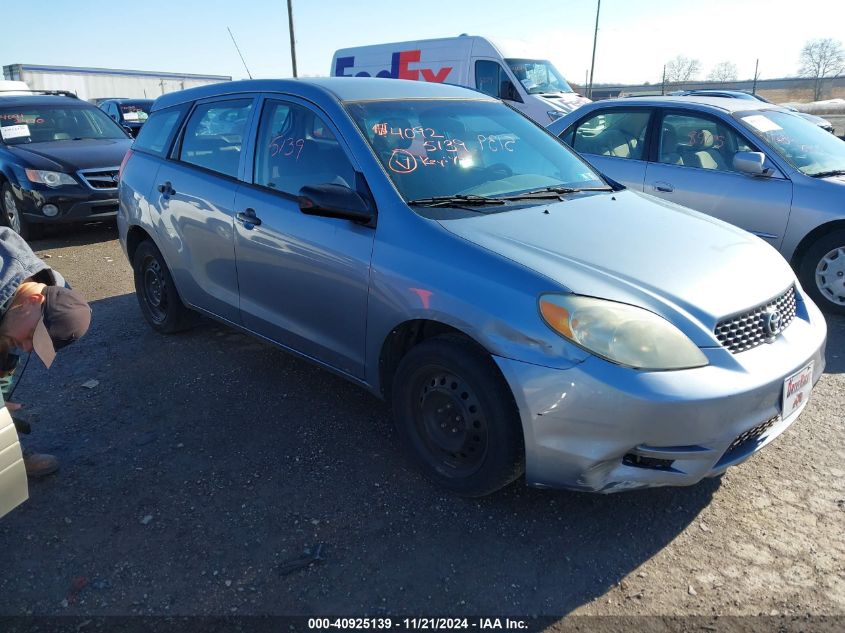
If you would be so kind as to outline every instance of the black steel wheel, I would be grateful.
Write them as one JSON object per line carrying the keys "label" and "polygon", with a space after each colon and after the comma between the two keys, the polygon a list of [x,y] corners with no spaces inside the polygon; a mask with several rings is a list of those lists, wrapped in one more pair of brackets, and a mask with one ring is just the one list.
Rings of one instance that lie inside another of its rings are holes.
{"label": "black steel wheel", "polygon": [[524,448],[521,424],[516,406],[509,388],[489,355],[469,340],[455,336],[444,336],[428,340],[412,348],[401,361],[394,378],[393,403],[395,421],[400,434],[426,475],[439,485],[466,496],[483,496],[501,488],[520,476],[524,469]]}
{"label": "black steel wheel", "polygon": [[134,256],[133,263],[136,294],[141,310],[149,324],[156,330],[162,333],[171,333],[186,329],[191,325],[191,312],[181,302],[170,274],[159,251],[151,241],[144,241],[138,247]]}

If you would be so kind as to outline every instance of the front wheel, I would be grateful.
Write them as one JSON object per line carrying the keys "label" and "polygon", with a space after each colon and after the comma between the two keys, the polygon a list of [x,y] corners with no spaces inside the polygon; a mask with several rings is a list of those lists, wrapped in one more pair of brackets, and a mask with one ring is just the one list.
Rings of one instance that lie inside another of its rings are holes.
{"label": "front wheel", "polygon": [[475,497],[490,494],[517,479],[524,471],[524,443],[518,410],[508,385],[488,354],[470,341],[457,336],[445,336],[427,340],[412,348],[401,361],[394,377],[393,402],[394,419],[399,433],[427,477],[439,485],[463,496]]}
{"label": "front wheel", "polygon": [[189,328],[192,324],[192,313],[182,303],[167,267],[159,251],[151,241],[144,241],[138,246],[133,259],[133,266],[136,294],[142,313],[152,328],[161,333],[174,333]]}
{"label": "front wheel", "polygon": [[41,236],[41,226],[28,223],[23,217],[18,206],[12,187],[7,181],[2,187],[2,219],[3,223],[26,240],[35,239]]}
{"label": "front wheel", "polygon": [[845,314],[845,230],[838,230],[830,233],[820,238],[811,246],[802,259],[799,268],[799,275],[803,287],[820,308],[830,313]]}

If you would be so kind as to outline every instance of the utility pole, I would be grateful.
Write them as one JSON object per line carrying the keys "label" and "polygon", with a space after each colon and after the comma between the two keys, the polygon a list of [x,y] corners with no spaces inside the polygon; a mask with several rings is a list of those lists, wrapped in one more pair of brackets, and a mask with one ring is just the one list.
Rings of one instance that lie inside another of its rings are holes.
{"label": "utility pole", "polygon": [[297,78],[297,70],[296,57],[295,44],[294,25],[292,11],[292,0],[287,0],[287,4],[289,23],[290,45],[291,49],[292,71],[293,77]]}
{"label": "utility pole", "polygon": [[597,36],[599,22],[600,6],[601,0],[597,0],[597,5],[596,20],[594,34],[594,39],[592,53],[592,57],[589,80],[588,92],[587,97],[592,99],[592,94],[594,75],[595,56],[596,52]]}
{"label": "utility pole", "polygon": [[754,77],[753,81],[752,94],[756,94],[756,88],[758,76],[758,72],[759,60],[758,58],[755,63],[755,68]]}
{"label": "utility pole", "polygon": [[664,64],[663,68],[662,83],[661,95],[665,95],[666,79],[666,67]]}

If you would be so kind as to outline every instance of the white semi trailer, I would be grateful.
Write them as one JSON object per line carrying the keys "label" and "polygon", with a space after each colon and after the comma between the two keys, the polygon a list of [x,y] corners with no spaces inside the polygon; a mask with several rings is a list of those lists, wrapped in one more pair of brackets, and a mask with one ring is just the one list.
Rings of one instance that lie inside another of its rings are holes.
{"label": "white semi trailer", "polygon": [[205,75],[94,68],[35,65],[27,64],[11,64],[3,67],[3,79],[24,82],[33,90],[65,90],[73,92],[81,99],[90,100],[109,98],[155,98],[163,94],[188,88],[232,80],[231,76]]}

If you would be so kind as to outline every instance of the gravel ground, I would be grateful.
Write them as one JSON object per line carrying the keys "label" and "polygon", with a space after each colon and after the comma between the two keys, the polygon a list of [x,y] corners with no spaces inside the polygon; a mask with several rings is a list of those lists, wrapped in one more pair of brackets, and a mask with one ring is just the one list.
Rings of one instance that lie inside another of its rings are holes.
{"label": "gravel ground", "polygon": [[0,521],[0,615],[229,614],[478,614],[845,615],[845,318],[829,319],[828,368],[801,420],[767,449],[722,477],[690,488],[659,489],[608,496],[529,490],[520,483],[483,500],[464,500],[445,495],[427,483],[401,454],[386,404],[326,372],[221,326],[207,323],[183,335],[162,338],[143,322],[135,298],[130,270],[111,229],[87,226],[66,238],[49,238],[33,246],[93,303],[94,321],[87,338],[62,353],[50,373],[33,361],[15,397],[36,419],[27,446],[59,455],[63,466],[57,475],[30,485],[31,500]]}

